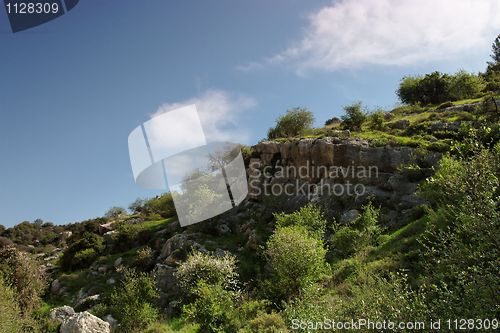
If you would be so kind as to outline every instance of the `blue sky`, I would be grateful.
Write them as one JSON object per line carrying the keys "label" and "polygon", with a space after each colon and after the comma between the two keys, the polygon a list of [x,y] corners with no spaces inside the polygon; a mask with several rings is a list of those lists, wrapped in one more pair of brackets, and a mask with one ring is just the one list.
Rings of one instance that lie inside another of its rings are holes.
{"label": "blue sky", "polygon": [[245,143],[254,143],[263,138],[278,115],[295,106],[307,106],[316,115],[316,125],[322,125],[326,119],[342,114],[342,106],[361,99],[368,107],[392,108],[397,102],[394,92],[402,76],[438,70],[451,73],[461,68],[476,72],[484,69],[493,39],[500,28],[500,9],[494,0],[447,0],[442,2],[455,8],[451,15],[445,6],[422,0],[419,8],[407,1],[384,0],[334,1],[263,0],[179,1],[82,0],[71,12],[43,25],[14,34],[10,30],[5,12],[0,11],[0,224],[7,226],[38,218],[60,224],[101,216],[111,206],[126,206],[138,197],[150,197],[160,192],[141,189],[134,184],[128,155],[127,136],[134,128],[150,118],[162,105],[191,102],[216,101],[225,105],[224,112],[213,115],[229,133],[245,133],[239,139]]}

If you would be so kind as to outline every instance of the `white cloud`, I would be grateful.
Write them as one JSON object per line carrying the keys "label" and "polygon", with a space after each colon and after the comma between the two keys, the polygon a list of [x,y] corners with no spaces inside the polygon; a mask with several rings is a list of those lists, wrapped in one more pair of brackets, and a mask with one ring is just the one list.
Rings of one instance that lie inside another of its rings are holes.
{"label": "white cloud", "polygon": [[[151,117],[188,105],[195,104],[197,108],[202,127],[207,141],[212,142],[221,141],[226,141],[238,143],[246,143],[249,139],[249,133],[238,121],[238,116],[243,112],[255,106],[256,102],[253,98],[246,96],[232,93],[222,90],[209,90],[198,96],[194,97],[184,101],[173,103],[168,103],[161,106]],[[183,136],[189,136],[189,133],[183,133]]]}
{"label": "white cloud", "polygon": [[294,67],[299,73],[313,69],[330,70],[358,67],[365,65],[404,65],[450,59],[478,49],[487,49],[500,29],[500,1],[496,0],[342,0],[325,7],[309,16],[309,23],[302,39],[280,53],[260,63],[251,63],[238,68],[242,70],[253,70],[268,65],[281,64]]}

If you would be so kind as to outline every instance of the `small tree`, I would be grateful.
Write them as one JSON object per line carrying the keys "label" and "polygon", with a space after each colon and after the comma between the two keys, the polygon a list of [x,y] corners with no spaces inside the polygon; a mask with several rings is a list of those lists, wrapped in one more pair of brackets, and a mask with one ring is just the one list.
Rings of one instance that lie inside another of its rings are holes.
{"label": "small tree", "polygon": [[276,121],[276,125],[274,128],[270,128],[268,132],[268,139],[274,139],[282,137],[286,137],[288,138],[296,136],[302,134],[305,130],[310,129],[314,121],[314,117],[312,113],[306,108],[301,107],[299,108],[295,108],[288,110],[286,114],[279,117]]}
{"label": "small tree", "polygon": [[158,292],[156,288],[154,279],[148,274],[144,273],[137,273],[132,270],[126,270],[120,285],[114,289],[111,295],[111,311],[114,317],[119,321],[120,325],[121,331],[126,332],[135,332],[140,331],[157,320],[159,313],[154,304],[157,300],[158,296]]}
{"label": "small tree", "polygon": [[326,250],[323,247],[322,241],[310,236],[307,230],[301,226],[292,226],[288,227],[278,228],[270,238],[267,244],[266,254],[271,271],[274,276],[271,287],[272,291],[278,299],[287,299],[296,295],[319,280],[326,268],[325,259]]}
{"label": "small tree", "polygon": [[422,76],[405,76],[401,81],[398,89],[396,93],[401,101],[402,103],[409,104],[414,104],[420,102],[420,97],[418,91],[418,86],[421,80],[422,80]]}
{"label": "small tree", "polygon": [[115,206],[115,207],[110,208],[105,214],[105,217],[109,219],[115,219],[119,217],[127,214],[126,210],[124,208]]}
{"label": "small tree", "polygon": [[278,213],[274,214],[276,221],[276,226],[279,228],[291,226],[302,226],[308,231],[309,235],[318,239],[323,239],[326,227],[326,221],[321,211],[318,207],[313,204],[308,204],[297,211],[289,214],[282,213]]}
{"label": "small tree", "polygon": [[469,73],[463,70],[460,70],[452,76],[450,78],[449,95],[451,100],[458,100],[472,98],[476,98],[485,87],[484,79],[480,76]]}
{"label": "small tree", "polygon": [[342,116],[342,127],[349,130],[356,131],[360,131],[363,124],[367,118],[367,112],[363,111],[361,102],[357,102],[351,105],[344,106],[345,115]]}
{"label": "small tree", "polygon": [[369,128],[373,130],[383,130],[384,128],[384,123],[385,117],[384,119],[385,112],[380,110],[377,110],[369,115],[368,118]]}
{"label": "small tree", "polygon": [[211,285],[219,284],[226,289],[237,289],[238,281],[238,276],[236,264],[236,258],[232,255],[228,253],[221,257],[217,257],[209,254],[196,251],[189,255],[185,262],[181,263],[176,272],[176,276],[180,285],[188,295],[196,288],[198,282],[202,280]]}

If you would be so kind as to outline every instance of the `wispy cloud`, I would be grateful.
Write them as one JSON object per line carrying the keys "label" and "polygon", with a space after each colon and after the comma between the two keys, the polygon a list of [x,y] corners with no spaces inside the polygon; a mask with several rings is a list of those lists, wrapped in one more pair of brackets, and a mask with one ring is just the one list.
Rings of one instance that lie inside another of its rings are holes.
{"label": "wispy cloud", "polygon": [[[239,124],[238,119],[241,113],[257,105],[256,100],[251,97],[222,90],[213,89],[206,91],[200,95],[180,102],[168,103],[161,106],[151,117],[158,115],[183,106],[195,104],[197,108],[199,116],[207,141],[213,142],[218,141],[227,141],[241,143],[246,143],[249,139],[250,133]],[[185,133],[182,135],[189,135],[189,133]]]}
{"label": "wispy cloud", "polygon": [[285,50],[260,62],[253,62],[239,67],[240,70],[251,71],[278,64],[291,67],[300,73],[312,70],[325,70],[332,71],[345,68],[354,68],[366,65],[404,65],[450,59],[463,55],[478,48],[486,49],[500,30],[500,2],[495,0],[343,0],[334,2],[309,16],[308,24],[303,37]]}

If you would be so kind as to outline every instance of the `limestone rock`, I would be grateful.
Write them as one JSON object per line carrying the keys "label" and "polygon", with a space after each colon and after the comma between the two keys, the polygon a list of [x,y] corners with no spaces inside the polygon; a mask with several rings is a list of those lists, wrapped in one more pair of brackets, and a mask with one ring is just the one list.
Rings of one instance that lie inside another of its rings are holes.
{"label": "limestone rock", "polygon": [[63,322],[60,329],[60,333],[111,333],[110,324],[93,315],[86,311],[77,313],[72,316],[68,319]]}
{"label": "limestone rock", "polygon": [[73,308],[69,306],[61,306],[63,307],[58,307],[51,310],[49,314],[49,317],[53,320],[57,320],[61,322],[62,323],[66,320],[73,316],[75,312]]}

